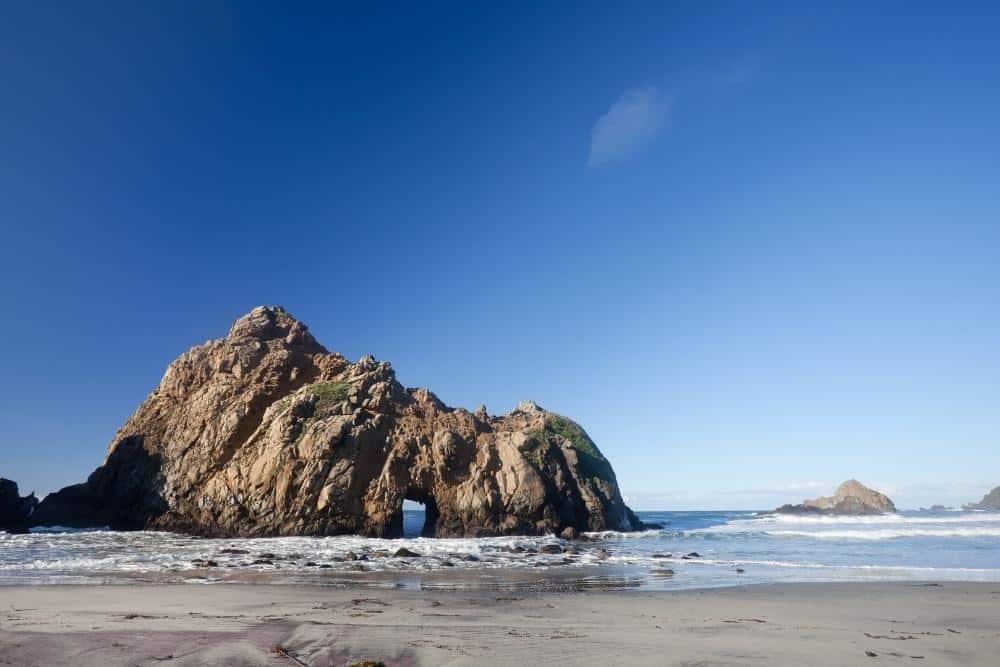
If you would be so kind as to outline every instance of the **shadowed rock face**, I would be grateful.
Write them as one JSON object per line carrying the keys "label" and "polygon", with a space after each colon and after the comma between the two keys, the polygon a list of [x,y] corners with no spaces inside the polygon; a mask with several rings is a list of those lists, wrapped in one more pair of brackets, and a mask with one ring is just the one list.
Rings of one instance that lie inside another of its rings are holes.
{"label": "shadowed rock face", "polygon": [[966,509],[1000,510],[1000,485],[986,494],[980,502],[976,503],[972,503],[965,505]]}
{"label": "shadowed rock face", "polygon": [[0,531],[17,532],[22,532],[26,531],[37,505],[37,500],[33,493],[25,497],[20,497],[17,483],[0,477]]}
{"label": "shadowed rock face", "polygon": [[401,536],[403,499],[426,503],[425,535],[466,536],[641,528],[641,523],[622,500],[612,468],[584,431],[574,422],[527,402],[503,417],[447,407],[428,390],[403,388],[389,364],[366,357],[353,364],[319,345],[304,326],[282,309],[259,307],[237,321],[226,338],[194,347],[171,364],[159,385],[113,438],[105,462],[85,482],[46,497],[35,516],[36,524],[105,525],[123,529],[167,529],[207,535],[237,536],[361,534],[375,536]]}
{"label": "shadowed rock face", "polygon": [[780,513],[811,514],[809,513],[826,514],[855,515],[892,513],[896,511],[894,503],[886,496],[865,486],[856,480],[851,479],[840,485],[833,496],[807,500],[798,505],[785,505],[774,511]]}

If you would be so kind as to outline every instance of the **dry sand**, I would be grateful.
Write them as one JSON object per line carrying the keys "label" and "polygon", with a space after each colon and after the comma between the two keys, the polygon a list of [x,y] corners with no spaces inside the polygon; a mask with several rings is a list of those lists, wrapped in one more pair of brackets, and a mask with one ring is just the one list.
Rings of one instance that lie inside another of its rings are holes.
{"label": "dry sand", "polygon": [[55,586],[0,588],[0,665],[339,665],[372,658],[393,665],[911,665],[1000,665],[1000,585],[975,583],[913,584],[792,584],[677,592],[506,593],[342,589],[259,585]]}

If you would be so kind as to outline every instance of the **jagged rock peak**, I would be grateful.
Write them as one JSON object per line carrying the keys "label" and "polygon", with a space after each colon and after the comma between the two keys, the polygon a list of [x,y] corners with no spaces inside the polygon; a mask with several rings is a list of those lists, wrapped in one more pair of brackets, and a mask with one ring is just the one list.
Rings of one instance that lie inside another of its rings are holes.
{"label": "jagged rock peak", "polygon": [[172,363],[162,381],[113,438],[104,463],[84,482],[46,497],[35,516],[36,523],[168,529],[210,535],[321,535],[343,533],[394,536],[401,534],[403,499],[417,500],[427,506],[425,534],[441,536],[555,533],[591,530],[635,530],[643,525],[624,504],[611,466],[579,424],[526,401],[503,417],[448,407],[427,389],[404,389],[388,363],[367,355],[353,363],[317,344],[305,326],[279,307],[259,307],[235,321],[227,337],[192,348]]}
{"label": "jagged rock peak", "polygon": [[807,514],[812,513],[858,515],[892,513],[896,511],[894,503],[886,495],[865,486],[853,478],[842,483],[836,490],[833,496],[823,497],[805,501],[798,505],[785,505],[777,509],[777,513],[792,513]]}

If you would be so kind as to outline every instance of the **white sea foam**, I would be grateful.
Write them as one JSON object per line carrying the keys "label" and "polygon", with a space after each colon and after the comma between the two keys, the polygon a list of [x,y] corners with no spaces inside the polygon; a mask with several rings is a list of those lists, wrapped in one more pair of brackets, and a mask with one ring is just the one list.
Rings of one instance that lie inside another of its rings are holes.
{"label": "white sea foam", "polygon": [[[101,583],[125,580],[217,582],[324,583],[335,577],[362,578],[367,584],[420,581],[436,586],[463,579],[503,578],[547,580],[566,576],[597,580],[645,581],[663,589],[781,581],[963,579],[1000,582],[1000,513],[917,513],[856,517],[761,515],[745,512],[661,512],[642,517],[664,523],[666,528],[634,533],[606,532],[588,533],[586,541],[568,543],[553,536],[439,539],[424,538],[378,539],[351,536],[250,539],[203,539],[177,534],[149,532],[83,531],[56,527],[26,535],[0,534],[0,583]],[[419,558],[396,558],[393,554],[402,547],[421,554]],[[565,553],[540,553],[545,545],[561,545]],[[665,568],[675,571],[673,576],[649,575]],[[364,573],[386,573],[381,580]]]}
{"label": "white sea foam", "polygon": [[894,529],[890,528],[861,530],[823,530],[819,531],[797,530],[774,530],[766,531],[769,535],[781,537],[802,537],[831,540],[839,539],[862,540],[885,540],[909,537],[936,537],[940,538],[957,537],[966,538],[989,537],[1000,537],[1000,527],[981,527],[977,528],[969,527],[922,527],[918,528],[902,528]]}

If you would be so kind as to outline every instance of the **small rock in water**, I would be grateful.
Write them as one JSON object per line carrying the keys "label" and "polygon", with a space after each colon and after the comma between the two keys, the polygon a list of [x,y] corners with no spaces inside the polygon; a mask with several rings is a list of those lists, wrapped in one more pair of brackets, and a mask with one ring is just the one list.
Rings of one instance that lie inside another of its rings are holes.
{"label": "small rock in water", "polygon": [[258,559],[251,562],[250,565],[273,565],[273,561],[272,561],[268,559]]}
{"label": "small rock in water", "polygon": [[305,567],[317,567],[317,563],[310,561],[309,561],[305,563]]}
{"label": "small rock in water", "polygon": [[563,549],[559,545],[553,544],[547,544],[541,546],[538,550],[539,553],[546,554],[558,554],[563,553]]}
{"label": "small rock in water", "polygon": [[668,568],[664,569],[655,569],[650,571],[650,575],[657,576],[670,577],[675,574],[674,570]]}
{"label": "small rock in water", "polygon": [[667,558],[671,558],[673,557],[671,553],[665,553],[667,554],[659,553],[653,553],[652,558],[662,559]]}
{"label": "small rock in water", "polygon": [[745,572],[745,569],[743,568],[738,567],[736,568],[735,569],[736,573],[741,574]]}
{"label": "small rock in water", "polygon": [[234,548],[225,548],[220,551],[221,554],[240,555],[244,555],[251,553],[247,550]]}
{"label": "small rock in water", "polygon": [[263,553],[256,556],[260,559],[263,559],[272,560],[276,558],[275,554],[271,553]]}
{"label": "small rock in water", "polygon": [[576,528],[571,526],[568,526],[562,530],[560,534],[560,537],[565,540],[576,540],[579,536],[579,532]]}
{"label": "small rock in water", "polygon": [[393,555],[397,558],[417,558],[422,555],[406,548],[399,548]]}
{"label": "small rock in water", "polygon": [[601,548],[595,552],[595,557],[599,560],[605,560],[609,558],[611,554],[605,549]]}
{"label": "small rock in water", "polygon": [[687,554],[688,559],[689,558],[699,558],[702,556],[697,552],[691,552]]}
{"label": "small rock in water", "polygon": [[331,569],[333,565],[326,563],[324,563],[317,566],[321,569]]}

